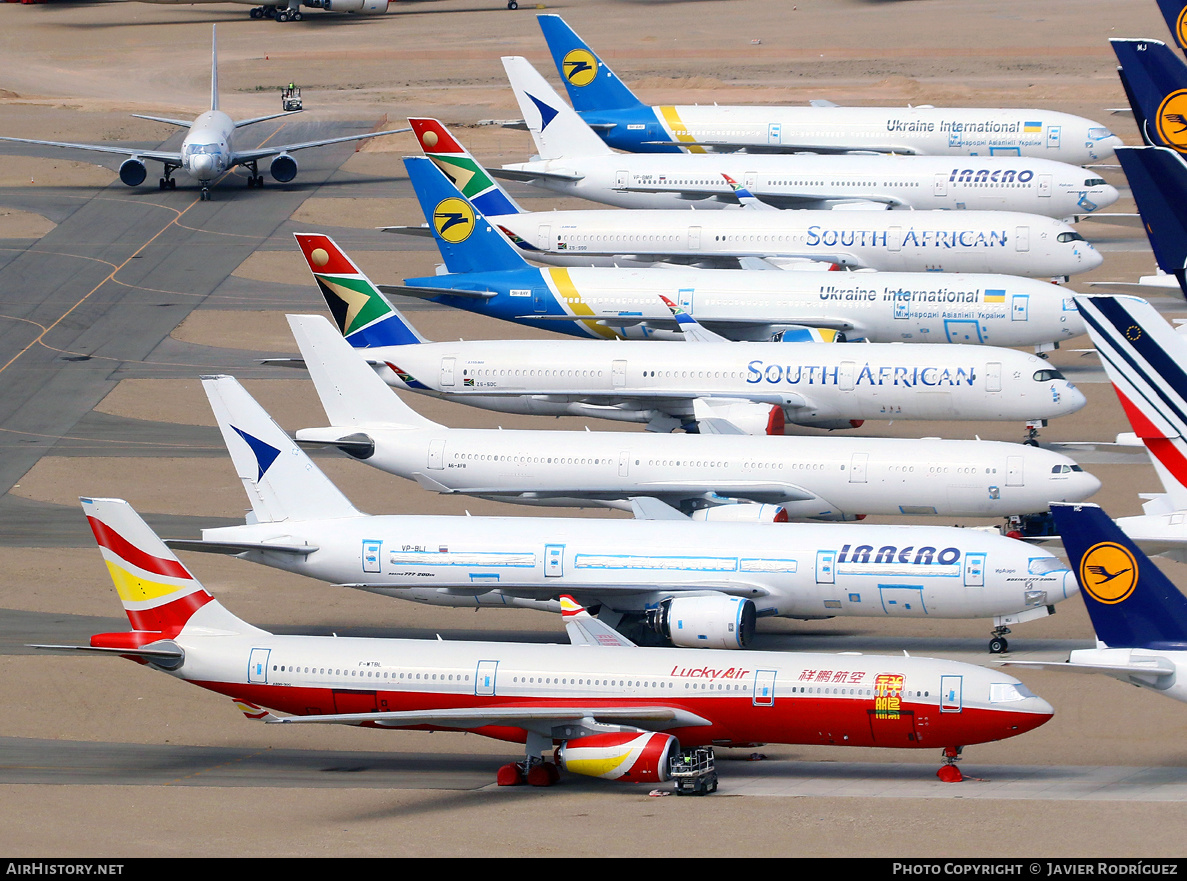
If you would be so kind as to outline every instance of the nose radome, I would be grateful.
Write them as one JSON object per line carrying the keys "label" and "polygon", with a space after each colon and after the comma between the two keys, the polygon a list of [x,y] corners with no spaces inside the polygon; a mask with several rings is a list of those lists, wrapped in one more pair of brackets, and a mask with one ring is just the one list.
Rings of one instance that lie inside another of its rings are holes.
{"label": "nose radome", "polygon": [[1077,388],[1073,384],[1065,382],[1063,388],[1059,390],[1060,394],[1060,402],[1063,406],[1063,413],[1068,414],[1078,411],[1086,405],[1087,400],[1083,393]]}
{"label": "nose radome", "polygon": [[1118,189],[1111,185],[1107,184],[1100,188],[1100,192],[1097,200],[1098,208],[1104,208],[1112,205],[1121,197]]}
{"label": "nose radome", "polygon": [[1103,255],[1089,243],[1088,247],[1080,249],[1080,255],[1083,262],[1084,270],[1087,271],[1099,267],[1103,262]]}
{"label": "nose radome", "polygon": [[194,175],[200,179],[207,177],[211,174],[213,167],[213,157],[203,154],[194,157],[191,164],[191,170]]}

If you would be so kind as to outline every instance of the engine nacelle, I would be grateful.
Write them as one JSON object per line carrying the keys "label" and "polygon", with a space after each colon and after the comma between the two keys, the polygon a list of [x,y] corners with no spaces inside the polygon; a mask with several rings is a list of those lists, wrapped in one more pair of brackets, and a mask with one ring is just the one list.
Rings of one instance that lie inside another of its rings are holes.
{"label": "engine nacelle", "polygon": [[739,649],[749,644],[755,634],[757,614],[755,604],[747,599],[716,594],[707,596],[675,597],[662,601],[657,608],[647,611],[647,624],[653,630],[677,646],[694,648]]}
{"label": "engine nacelle", "polygon": [[784,434],[786,419],[783,409],[779,406],[754,402],[738,402],[732,404],[713,406],[711,416],[727,421],[749,436],[763,434],[779,436]]}
{"label": "engine nacelle", "polygon": [[691,519],[695,520],[713,522],[763,523],[786,523],[789,519],[787,510],[781,505],[746,503],[719,505],[697,510],[691,514]]}
{"label": "engine nacelle", "polygon": [[565,741],[556,752],[556,759],[561,768],[575,774],[627,782],[648,783],[665,782],[668,778],[669,759],[680,748],[677,739],[664,733],[635,731],[629,732],[597,734]]}
{"label": "engine nacelle", "polygon": [[131,187],[139,186],[143,183],[147,175],[147,170],[144,162],[137,158],[133,157],[124,161],[119,168],[119,176],[122,182]]}
{"label": "engine nacelle", "polygon": [[835,330],[798,325],[791,325],[771,335],[771,341],[792,343],[807,342],[846,342],[847,338],[844,332]]}
{"label": "engine nacelle", "polygon": [[324,7],[327,11],[368,15],[385,14],[388,10],[388,0],[325,0]]}
{"label": "engine nacelle", "polygon": [[284,183],[290,182],[296,177],[298,170],[297,161],[287,154],[280,154],[273,159],[270,165],[270,173],[273,178],[279,182]]}

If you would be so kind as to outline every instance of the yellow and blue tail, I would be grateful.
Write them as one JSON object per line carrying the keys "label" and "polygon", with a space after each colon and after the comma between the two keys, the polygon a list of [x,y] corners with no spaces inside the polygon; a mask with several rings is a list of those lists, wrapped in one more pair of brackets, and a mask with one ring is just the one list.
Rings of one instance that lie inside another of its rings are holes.
{"label": "yellow and blue tail", "polygon": [[1137,648],[1167,650],[1187,650],[1187,599],[1109,517],[1097,505],[1056,503],[1051,506],[1058,530],[1068,554],[1070,567],[1076,576],[1098,640],[1111,648]]}
{"label": "yellow and blue tail", "polygon": [[611,109],[645,108],[645,106],[559,15],[540,14],[538,21],[554,61],[574,109],[581,112]]}

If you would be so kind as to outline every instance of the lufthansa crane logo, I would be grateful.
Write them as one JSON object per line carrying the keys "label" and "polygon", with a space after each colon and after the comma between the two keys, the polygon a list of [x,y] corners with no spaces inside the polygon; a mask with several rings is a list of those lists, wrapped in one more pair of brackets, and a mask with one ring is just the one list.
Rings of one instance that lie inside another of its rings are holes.
{"label": "lufthansa crane logo", "polygon": [[1187,45],[1187,5],[1179,14],[1176,27],[1176,34],[1180,45]]}
{"label": "lufthansa crane logo", "polygon": [[445,241],[452,244],[460,243],[471,235],[475,226],[475,213],[469,203],[462,199],[452,197],[441,201],[436,207],[433,214],[433,224],[438,235]]}
{"label": "lufthansa crane logo", "polygon": [[1110,542],[1101,542],[1091,547],[1082,558],[1080,566],[1080,582],[1084,590],[1099,602],[1106,604],[1117,604],[1128,598],[1135,588],[1138,577],[1137,562],[1131,552],[1121,545]]}
{"label": "lufthansa crane logo", "polygon": [[592,53],[584,49],[575,49],[566,54],[562,63],[563,74],[568,82],[574,86],[581,87],[588,85],[595,79],[598,61]]}
{"label": "lufthansa crane logo", "polygon": [[1159,137],[1165,144],[1181,153],[1187,153],[1187,90],[1180,89],[1173,92],[1164,99],[1159,107],[1155,123]]}

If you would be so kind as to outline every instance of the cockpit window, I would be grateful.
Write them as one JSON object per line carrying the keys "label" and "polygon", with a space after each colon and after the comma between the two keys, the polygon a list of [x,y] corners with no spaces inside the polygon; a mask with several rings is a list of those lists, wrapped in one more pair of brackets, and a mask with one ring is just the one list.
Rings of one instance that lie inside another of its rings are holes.
{"label": "cockpit window", "polygon": [[1086,187],[1091,187],[1106,186],[1107,182],[1103,179],[1099,178],[1093,178],[1085,180],[1084,185]]}
{"label": "cockpit window", "polygon": [[1102,140],[1107,138],[1114,137],[1113,133],[1106,128],[1097,126],[1099,127],[1090,127],[1088,130],[1088,138],[1092,140]]}
{"label": "cockpit window", "polygon": [[1064,243],[1076,241],[1086,241],[1083,236],[1075,232],[1066,232],[1058,234],[1057,238],[1057,242]]}
{"label": "cockpit window", "polygon": [[991,683],[989,697],[990,703],[1015,702],[1035,697],[1034,693],[1029,690],[1025,685],[1020,682],[1013,683]]}
{"label": "cockpit window", "polygon": [[1037,370],[1033,375],[1034,382],[1047,382],[1055,380],[1062,380],[1064,377],[1059,370],[1052,368]]}

